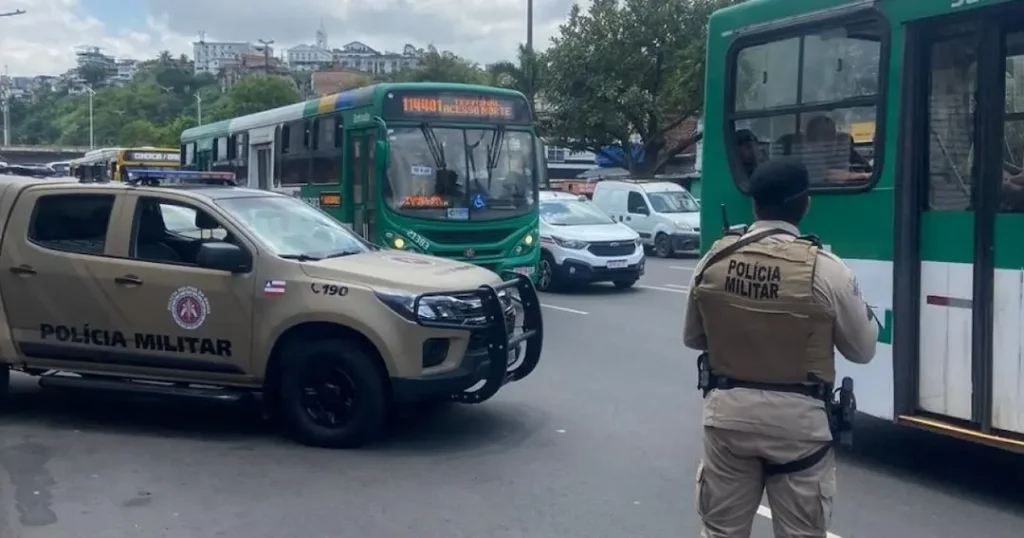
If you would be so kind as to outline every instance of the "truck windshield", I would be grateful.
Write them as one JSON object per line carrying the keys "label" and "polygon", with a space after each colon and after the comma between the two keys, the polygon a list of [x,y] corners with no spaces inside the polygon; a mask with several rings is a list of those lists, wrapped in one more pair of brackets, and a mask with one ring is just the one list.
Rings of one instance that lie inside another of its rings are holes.
{"label": "truck windshield", "polygon": [[361,239],[346,227],[323,212],[298,199],[285,196],[259,196],[253,197],[220,199],[215,202],[239,221],[277,256],[308,261],[368,252],[376,248]]}
{"label": "truck windshield", "polygon": [[526,214],[535,209],[539,172],[535,166],[533,134],[525,131],[513,131],[502,128],[469,129],[437,128],[424,124],[420,127],[396,128],[389,131],[390,155],[384,198],[393,211],[419,218],[445,220],[497,220]]}
{"label": "truck windshield", "polygon": [[654,210],[660,213],[690,213],[699,212],[700,208],[699,205],[688,192],[682,191],[662,191],[660,192],[647,192],[648,197]]}

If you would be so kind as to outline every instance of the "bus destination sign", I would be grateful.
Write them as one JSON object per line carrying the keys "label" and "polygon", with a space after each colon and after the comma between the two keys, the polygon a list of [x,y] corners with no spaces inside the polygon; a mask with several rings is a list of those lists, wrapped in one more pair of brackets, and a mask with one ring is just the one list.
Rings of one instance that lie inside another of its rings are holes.
{"label": "bus destination sign", "polygon": [[178,162],[180,158],[180,154],[177,152],[164,152],[142,151],[130,151],[125,154],[124,161],[147,162]]}
{"label": "bus destination sign", "polygon": [[450,92],[397,91],[388,92],[384,102],[384,114],[386,118],[397,119],[467,121],[472,122],[525,123],[530,121],[529,109],[525,100],[501,96],[476,93]]}

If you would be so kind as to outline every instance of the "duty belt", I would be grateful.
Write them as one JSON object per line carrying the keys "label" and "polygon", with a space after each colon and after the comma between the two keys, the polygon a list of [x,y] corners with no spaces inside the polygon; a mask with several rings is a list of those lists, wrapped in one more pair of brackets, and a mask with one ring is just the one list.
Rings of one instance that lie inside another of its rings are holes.
{"label": "duty belt", "polygon": [[[760,459],[764,476],[769,476],[796,473],[809,469],[824,459],[836,443],[847,445],[852,444],[852,430],[856,407],[852,379],[848,377],[843,379],[840,388],[834,391],[833,385],[823,382],[796,384],[767,383],[733,379],[716,375],[710,371],[709,358],[705,352],[698,357],[699,388],[705,397],[713,390],[729,390],[735,388],[743,388],[805,395],[823,402],[833,438],[833,442],[800,459],[784,463],[775,463]],[[838,393],[838,402],[833,398]]]}

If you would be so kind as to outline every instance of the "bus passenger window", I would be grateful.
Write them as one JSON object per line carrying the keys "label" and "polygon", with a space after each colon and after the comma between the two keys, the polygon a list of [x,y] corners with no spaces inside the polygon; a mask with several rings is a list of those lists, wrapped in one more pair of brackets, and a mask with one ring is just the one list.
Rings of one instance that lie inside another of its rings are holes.
{"label": "bus passenger window", "polygon": [[[739,185],[744,187],[757,163],[781,155],[799,158],[807,167],[811,177],[812,189],[854,186],[862,186],[870,182],[875,172],[874,154],[880,146],[875,123],[879,99],[880,43],[883,26],[875,21],[821,30],[772,42],[751,45],[741,49],[731,60],[735,83],[730,116],[732,128],[727,141]],[[793,62],[793,58],[803,58],[803,62]]]}

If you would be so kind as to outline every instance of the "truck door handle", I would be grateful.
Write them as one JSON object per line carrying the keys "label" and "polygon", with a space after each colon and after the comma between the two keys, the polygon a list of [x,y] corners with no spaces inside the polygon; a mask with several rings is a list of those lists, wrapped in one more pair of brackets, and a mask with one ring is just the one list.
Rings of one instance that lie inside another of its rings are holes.
{"label": "truck door handle", "polygon": [[34,270],[31,266],[25,265],[21,265],[19,266],[15,266],[10,268],[10,272],[17,275],[32,275],[36,274],[36,270]]}
{"label": "truck door handle", "polygon": [[142,285],[143,281],[137,277],[133,275],[126,275],[124,276],[115,278],[115,282],[119,284],[128,285]]}
{"label": "truck door handle", "polygon": [[627,216],[625,218],[626,221],[631,221],[631,217]]}

